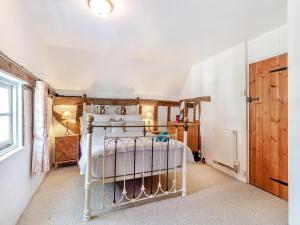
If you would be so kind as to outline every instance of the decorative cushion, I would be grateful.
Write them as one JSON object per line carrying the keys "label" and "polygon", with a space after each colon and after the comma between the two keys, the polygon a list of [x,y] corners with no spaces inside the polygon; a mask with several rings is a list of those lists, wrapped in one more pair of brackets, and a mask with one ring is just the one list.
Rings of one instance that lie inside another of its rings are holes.
{"label": "decorative cushion", "polygon": [[125,123],[124,121],[112,122],[114,121],[110,122],[111,124],[111,126],[124,126],[122,127],[112,127],[111,130],[111,134],[115,134],[124,133],[124,129]]}
{"label": "decorative cushion", "polygon": [[[92,124],[95,126],[109,126],[111,125],[110,122],[111,115],[102,115],[92,114],[88,113],[90,114],[84,114],[83,117],[80,118],[81,132],[82,134],[87,133],[87,129],[86,129],[88,124],[87,117],[88,115],[92,115],[94,116],[94,120]],[[103,134],[104,136],[104,128],[94,128],[94,133],[96,129],[97,131],[95,132],[101,132],[98,134]],[[106,134],[108,134],[111,132],[111,128],[107,128],[106,130]],[[100,130],[102,131],[99,131]]]}
{"label": "decorative cushion", "polygon": [[121,122],[122,120],[122,118],[117,118],[119,119],[114,118],[111,118],[110,121],[113,122]]}
{"label": "decorative cushion", "polygon": [[[126,126],[145,126],[145,122],[143,121],[127,121],[125,122]],[[126,132],[142,132],[144,131],[144,127],[125,127]]]}
{"label": "decorative cushion", "polygon": [[142,121],[142,119],[140,115],[115,115],[115,119],[117,120],[122,119],[124,121]]}
{"label": "decorative cushion", "polygon": [[157,136],[156,141],[157,142],[167,142],[169,138],[168,136],[168,132],[162,132]]}
{"label": "decorative cushion", "polygon": [[88,115],[93,115],[94,117],[94,121],[104,121],[106,122],[112,120],[110,119],[114,119],[114,115],[104,114],[105,115],[97,114],[90,114]]}

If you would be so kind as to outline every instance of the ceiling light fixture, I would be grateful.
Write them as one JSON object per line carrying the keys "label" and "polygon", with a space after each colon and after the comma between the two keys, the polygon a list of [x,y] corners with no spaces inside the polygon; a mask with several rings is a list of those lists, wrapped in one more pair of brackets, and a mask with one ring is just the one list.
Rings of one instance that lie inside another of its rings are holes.
{"label": "ceiling light fixture", "polygon": [[112,11],[113,9],[113,5],[111,1],[109,0],[88,0],[88,4],[93,14],[97,15],[95,16],[105,17],[109,15]]}

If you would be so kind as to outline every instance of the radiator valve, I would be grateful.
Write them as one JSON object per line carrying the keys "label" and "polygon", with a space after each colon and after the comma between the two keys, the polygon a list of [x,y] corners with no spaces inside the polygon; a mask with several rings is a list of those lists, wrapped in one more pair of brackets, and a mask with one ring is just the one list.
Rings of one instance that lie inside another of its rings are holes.
{"label": "radiator valve", "polygon": [[240,163],[237,161],[235,161],[234,164],[234,170],[237,174],[240,170]]}

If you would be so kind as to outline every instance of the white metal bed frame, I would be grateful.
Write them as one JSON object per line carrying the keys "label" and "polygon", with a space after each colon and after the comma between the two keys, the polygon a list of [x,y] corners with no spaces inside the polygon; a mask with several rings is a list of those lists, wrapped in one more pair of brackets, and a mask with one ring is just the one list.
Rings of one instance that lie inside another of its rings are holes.
{"label": "white metal bed frame", "polygon": [[[129,137],[127,142],[124,141],[124,137],[108,137],[104,136],[104,151],[102,165],[102,178],[97,178],[93,177],[91,171],[92,166],[91,163],[92,145],[93,127],[101,127],[105,129],[111,127],[125,127],[123,126],[93,126],[94,116],[92,115],[88,115],[87,137],[88,141],[88,147],[86,152],[86,156],[87,163],[85,175],[85,182],[84,186],[85,192],[84,215],[84,221],[90,221],[92,217],[98,212],[106,208],[111,208],[123,205],[130,204],[146,200],[181,192],[182,197],[186,196],[187,192],[187,184],[186,180],[187,172],[186,166],[187,160],[187,148],[188,126],[187,122],[184,125],[184,143],[182,161],[182,188],[178,190],[176,186],[177,184],[177,171],[181,168],[176,166],[176,151],[175,154],[175,161],[174,168],[168,168],[169,141],[170,137],[175,139],[175,152],[177,149],[177,126],[175,124],[176,131],[174,136],[169,135],[166,137],[168,141],[167,152],[167,165],[166,169],[161,169],[161,161],[160,164],[160,169],[155,171],[151,168],[151,171],[144,171],[144,161],[143,162],[143,173],[135,173],[136,142],[141,142],[143,147],[143,159],[145,161],[144,154],[146,144],[152,141],[152,166],[153,168],[153,142],[157,137],[157,135],[152,136],[134,137]],[[114,141],[115,143],[115,153],[114,158],[115,162],[114,177],[105,177],[104,164],[105,166],[105,151],[107,146]],[[134,174],[126,174],[126,147],[130,141],[134,141],[135,144],[134,149]],[[96,209],[92,209],[91,204],[91,192],[94,184],[102,184],[102,197],[101,195],[102,204],[101,208]],[[123,149],[125,153],[124,162],[124,174],[120,176],[116,176],[117,152],[117,145],[118,141],[123,145]],[[128,180],[133,179],[134,180],[138,178],[142,178],[142,184],[139,195],[135,196],[135,183],[133,186],[133,197],[128,197],[125,182]],[[105,206],[105,189],[104,187],[105,183],[111,183],[114,182],[114,193],[112,202],[109,206]],[[170,189],[168,189],[168,183],[166,186],[166,190],[163,190],[161,182],[161,174],[167,174],[167,183],[169,172],[174,173],[173,183]],[[116,200],[116,181],[123,181],[124,185],[121,198]],[[151,194],[147,193],[144,184],[144,178],[151,176]],[[152,176],[159,175],[159,180],[157,185],[157,189],[153,192],[152,187]],[[167,126],[124,126],[127,127],[142,127],[146,128],[155,127],[169,127]],[[160,144],[160,162],[161,160],[161,149],[162,144]]]}

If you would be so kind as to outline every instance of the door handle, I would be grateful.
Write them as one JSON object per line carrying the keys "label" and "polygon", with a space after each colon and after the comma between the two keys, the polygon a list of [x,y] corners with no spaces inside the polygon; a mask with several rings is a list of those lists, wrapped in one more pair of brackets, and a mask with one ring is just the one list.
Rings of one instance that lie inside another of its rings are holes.
{"label": "door handle", "polygon": [[255,97],[248,97],[248,102],[252,103],[250,102],[254,101],[259,101],[260,97],[259,99],[259,96]]}

